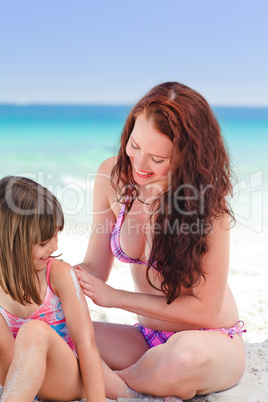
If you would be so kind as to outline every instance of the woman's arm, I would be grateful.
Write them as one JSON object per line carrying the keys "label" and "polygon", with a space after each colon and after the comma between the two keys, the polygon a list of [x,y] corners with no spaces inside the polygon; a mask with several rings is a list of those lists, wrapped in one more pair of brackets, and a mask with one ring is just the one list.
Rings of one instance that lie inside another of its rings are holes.
{"label": "woman's arm", "polygon": [[115,206],[115,194],[110,182],[111,170],[114,162],[114,158],[110,158],[101,164],[98,170],[95,180],[93,194],[93,217],[90,237],[86,254],[83,262],[79,265],[88,272],[101,279],[107,281],[111,270],[114,258],[110,245],[111,234],[115,223],[116,218],[113,209]]}
{"label": "woman's arm", "polygon": [[86,395],[87,401],[105,401],[105,394],[103,374],[100,357],[96,346],[93,326],[90,317],[86,301],[75,275],[74,271],[69,264],[57,260],[52,263],[50,279],[53,291],[60,297],[66,320],[69,331],[77,352]]}
{"label": "woman's arm", "polygon": [[210,249],[206,256],[203,257],[202,264],[206,280],[201,280],[200,284],[192,289],[192,293],[188,294],[182,295],[169,305],[167,305],[165,295],[160,295],[129,292],[112,288],[96,278],[88,275],[79,270],[77,274],[80,280],[81,285],[85,294],[92,298],[95,303],[104,307],[114,307],[119,308],[154,319],[171,322],[187,324],[198,327],[206,325],[211,325],[218,315],[222,307],[227,284],[227,280],[229,267],[229,239],[230,235],[229,226],[229,217],[223,217],[225,218],[214,222],[213,229],[209,239]]}

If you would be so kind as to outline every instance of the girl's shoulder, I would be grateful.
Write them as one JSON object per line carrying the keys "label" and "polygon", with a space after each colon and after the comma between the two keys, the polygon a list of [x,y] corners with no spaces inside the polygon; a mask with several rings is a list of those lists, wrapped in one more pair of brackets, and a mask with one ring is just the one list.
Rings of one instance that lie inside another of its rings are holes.
{"label": "girl's shoulder", "polygon": [[72,271],[74,274],[74,270],[73,267],[69,264],[61,260],[54,259],[51,264],[50,267],[49,276],[49,280],[50,286],[53,292],[57,295],[58,295],[58,291],[57,290],[61,285],[63,281],[66,277],[70,277],[71,279]]}

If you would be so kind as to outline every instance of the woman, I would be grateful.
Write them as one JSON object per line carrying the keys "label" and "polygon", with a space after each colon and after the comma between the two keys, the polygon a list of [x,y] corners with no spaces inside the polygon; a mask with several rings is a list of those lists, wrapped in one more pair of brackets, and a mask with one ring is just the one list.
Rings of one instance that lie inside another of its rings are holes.
{"label": "woman", "polygon": [[[100,166],[94,189],[94,213],[92,233],[82,268],[76,271],[85,294],[100,306],[120,308],[137,314],[139,324],[135,326],[101,323],[95,325],[96,337],[101,356],[111,368],[117,370],[130,387],[139,392],[159,396],[174,395],[185,399],[226,389],[236,384],[242,377],[245,367],[245,352],[242,338],[243,326],[239,319],[236,303],[228,285],[230,220],[232,213],[225,199],[231,192],[229,159],[225,149],[217,120],[205,99],[197,92],[177,82],[167,82],[152,89],[131,111],[122,134],[120,151],[117,157],[107,160]],[[136,292],[129,292],[112,288],[106,284],[113,263],[114,255],[120,260],[129,263]]]}

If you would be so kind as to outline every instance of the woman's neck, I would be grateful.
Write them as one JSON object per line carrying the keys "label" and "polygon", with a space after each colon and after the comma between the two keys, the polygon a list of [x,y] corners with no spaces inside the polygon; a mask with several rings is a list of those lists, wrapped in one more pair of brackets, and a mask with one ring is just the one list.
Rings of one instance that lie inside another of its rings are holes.
{"label": "woman's neck", "polygon": [[149,185],[145,186],[139,187],[139,191],[140,197],[139,195],[140,200],[148,204],[150,204],[156,200],[159,196],[159,195],[163,193],[164,191],[163,187],[159,185]]}

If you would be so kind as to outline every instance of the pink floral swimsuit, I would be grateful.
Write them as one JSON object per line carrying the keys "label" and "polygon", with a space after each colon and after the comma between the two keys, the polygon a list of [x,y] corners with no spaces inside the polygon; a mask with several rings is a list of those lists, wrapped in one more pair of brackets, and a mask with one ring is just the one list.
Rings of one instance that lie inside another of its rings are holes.
{"label": "pink floral swimsuit", "polygon": [[60,299],[57,295],[55,295],[50,286],[50,282],[49,278],[51,266],[53,259],[51,259],[47,266],[46,280],[47,278],[47,289],[45,297],[42,304],[31,314],[25,319],[14,315],[10,313],[0,306],[0,314],[2,314],[6,321],[15,339],[21,326],[26,322],[30,320],[40,320],[46,323],[58,333],[66,342],[74,352],[77,356],[75,348],[73,343],[67,326],[65,317]]}

